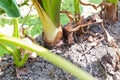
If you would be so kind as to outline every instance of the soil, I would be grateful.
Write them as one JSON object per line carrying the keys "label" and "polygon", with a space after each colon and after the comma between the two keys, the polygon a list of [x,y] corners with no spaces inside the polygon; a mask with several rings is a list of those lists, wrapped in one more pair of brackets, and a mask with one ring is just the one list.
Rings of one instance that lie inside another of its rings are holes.
{"label": "soil", "polygon": [[[49,49],[53,52],[65,58],[73,63],[79,67],[86,71],[90,74],[95,77],[99,80],[120,80],[120,61],[115,48],[113,46],[109,45],[105,38],[96,45],[94,47],[93,42],[91,42],[87,39],[82,36],[78,39],[80,41],[75,41],[72,45],[66,44],[60,48]],[[32,59],[31,58],[27,61],[26,65],[20,68],[17,68],[13,63],[13,57],[8,55],[7,55],[2,58],[0,58],[0,80],[79,80],[65,71],[50,63],[44,59],[40,57],[39,57]],[[120,47],[120,25],[120,21],[117,21],[119,22],[106,24],[106,30],[111,34],[109,35],[113,36],[116,41],[116,44]],[[98,33],[104,36],[105,34],[100,25],[96,24],[94,24],[90,26],[90,31],[94,33],[94,34]],[[43,41],[41,37],[40,36],[36,38],[37,43],[41,44],[41,45],[45,46]],[[90,34],[86,34],[85,37],[87,37],[91,36]],[[98,35],[93,38],[98,39]]]}
{"label": "soil", "polygon": [[[88,40],[81,37],[80,41],[81,40],[83,39],[83,41],[76,42],[71,45],[66,44],[61,48],[57,48],[51,49],[51,51],[65,58],[86,71],[90,74],[97,78],[99,79],[97,80],[120,80],[120,63],[118,59],[119,59],[116,53],[116,49],[114,47],[110,46],[106,40],[107,39],[102,40],[98,45],[92,46],[91,45],[92,42],[88,41]],[[29,59],[25,66],[21,68],[17,68],[13,63],[13,58],[10,56],[6,55],[5,57],[1,59],[0,64],[0,80],[79,80],[68,73],[61,69],[60,69],[47,61],[40,57],[38,57],[34,59]],[[106,28],[109,33],[115,38],[117,44],[120,46],[120,30],[119,25],[120,27],[120,22],[117,22],[113,24],[108,24]],[[90,31],[94,32],[95,33],[99,33],[103,35],[105,35],[100,25],[96,24],[90,26]],[[44,44],[41,37],[37,37],[36,40],[39,43],[41,43],[41,45],[45,45]],[[86,34],[85,36],[91,36],[87,34]],[[96,35],[95,37],[97,37]]]}

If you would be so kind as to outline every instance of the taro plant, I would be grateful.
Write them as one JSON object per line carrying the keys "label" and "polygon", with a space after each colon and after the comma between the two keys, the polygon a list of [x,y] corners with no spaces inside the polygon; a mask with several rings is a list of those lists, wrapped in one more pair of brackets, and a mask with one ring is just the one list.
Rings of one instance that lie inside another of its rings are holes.
{"label": "taro plant", "polygon": [[[41,56],[50,62],[67,71],[76,77],[81,80],[95,80],[95,78],[94,78],[87,73],[82,70],[73,64],[57,55],[52,53],[48,50],[31,42],[31,43],[21,40],[20,38],[18,26],[18,18],[20,15],[19,9],[15,1],[16,0],[0,0],[3,2],[1,3],[0,4],[0,8],[1,8],[11,17],[13,17],[14,26],[14,30],[13,37],[6,36],[0,33],[0,45],[7,50],[8,50],[8,52],[12,54],[14,58],[14,62],[16,66],[20,67],[24,65],[26,62],[30,54],[29,55],[29,51],[36,52],[37,55],[40,56]],[[28,51],[23,53],[23,56],[21,56],[21,51],[20,49],[28,50]],[[18,12],[15,12],[16,14],[15,16],[14,14],[15,9]],[[7,5],[7,3],[11,3],[11,5]],[[44,18],[46,18],[49,20],[49,18],[45,17],[42,19],[44,20]]]}
{"label": "taro plant", "polygon": [[55,44],[56,43],[60,42],[60,39],[61,41],[63,35],[62,36],[62,32],[63,34],[61,26],[60,25],[60,10],[61,0],[32,0],[33,3],[36,9],[37,10],[43,25],[43,33],[44,33],[43,37],[46,43],[51,45],[51,46]]}
{"label": "taro plant", "polygon": [[[13,18],[14,29],[13,36],[13,37],[18,38],[20,38],[20,35],[18,27],[18,18],[20,15],[20,13],[18,5],[17,5],[15,0],[9,0],[9,3],[8,0],[1,0],[0,3],[0,8],[4,10],[9,16]],[[18,48],[15,46],[11,44],[11,45],[0,44],[1,47],[5,48],[8,52],[12,54],[14,58],[14,64],[19,67],[23,66],[26,62],[28,58],[28,54],[25,54],[25,55],[21,57],[21,53],[20,48]]]}
{"label": "taro plant", "polygon": [[74,31],[69,30],[72,29],[71,24],[69,27],[67,27],[63,28],[60,24],[60,12],[65,13],[66,13],[71,22],[69,23],[72,24],[74,21],[77,22],[80,20],[80,13],[79,4],[79,0],[72,0],[74,1],[75,17],[74,19],[73,14],[72,16],[71,12],[65,11],[60,11],[61,4],[61,0],[32,0],[33,3],[39,15],[43,25],[43,31],[44,35],[43,36],[44,39],[48,46],[48,43],[51,47],[52,46],[56,44],[60,44],[59,43],[61,44],[57,46],[60,46],[62,43],[63,39],[67,39],[67,42],[71,44],[72,42],[73,44],[74,40],[72,36],[73,32]]}
{"label": "taro plant", "polygon": [[[60,11],[61,4],[61,0],[32,0],[33,3],[36,9],[37,10],[41,20],[43,24],[43,34],[44,32],[43,37],[44,39],[47,44],[47,45],[51,45],[52,46],[56,44],[56,43],[60,43],[63,39],[63,42],[74,43],[73,33],[74,35],[76,32],[79,33],[79,31],[85,32],[83,28],[86,26],[88,26],[94,22],[84,22],[84,18],[82,16],[81,18],[80,12],[81,14],[79,6],[81,5],[79,3],[83,2],[80,0],[73,0],[74,4],[74,10],[75,16],[74,14],[75,18],[71,13],[72,12],[64,11]],[[101,0],[95,1],[97,0],[89,0],[89,2],[92,2],[87,4],[81,3],[84,4],[86,6],[91,6],[95,8],[96,9],[100,6],[105,6],[111,1],[107,1],[107,3]],[[70,21],[67,26],[63,27],[60,24],[60,12],[66,13],[70,20]],[[107,17],[107,13],[109,13],[109,10],[108,12],[106,7],[104,8],[106,8],[104,12],[106,12],[102,15],[105,15],[105,18],[109,18],[111,16]],[[101,5],[97,6],[91,3],[99,4]],[[116,4],[115,0],[113,3],[114,4]],[[113,18],[115,18],[114,16]],[[112,20],[111,18],[110,20]]]}
{"label": "taro plant", "polygon": [[[94,0],[89,0],[89,2],[97,4],[99,4],[98,8],[99,7],[101,7],[101,17],[106,19],[106,20],[115,22],[118,21],[118,2],[120,1],[116,0],[96,0],[98,1]],[[95,5],[94,4],[94,6],[95,6]],[[96,7],[97,9],[97,6]]]}

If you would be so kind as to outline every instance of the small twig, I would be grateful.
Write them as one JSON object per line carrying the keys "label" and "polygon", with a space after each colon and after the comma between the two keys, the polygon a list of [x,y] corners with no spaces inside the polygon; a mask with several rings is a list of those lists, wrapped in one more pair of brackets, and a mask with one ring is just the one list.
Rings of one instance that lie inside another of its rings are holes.
{"label": "small twig", "polygon": [[30,9],[27,15],[26,16],[26,17],[22,25],[20,26],[23,27],[23,26],[26,22],[29,15],[32,9],[33,3],[30,7]]}

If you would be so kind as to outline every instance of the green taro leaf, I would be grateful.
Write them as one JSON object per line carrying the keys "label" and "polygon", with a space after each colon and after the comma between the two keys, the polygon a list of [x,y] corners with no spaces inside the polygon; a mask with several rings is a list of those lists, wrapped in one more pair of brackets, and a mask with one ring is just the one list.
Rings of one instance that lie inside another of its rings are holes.
{"label": "green taro leaf", "polygon": [[96,4],[100,4],[103,0],[87,0],[90,2]]}
{"label": "green taro leaf", "polygon": [[14,17],[19,17],[20,15],[19,7],[18,6],[15,0],[0,0],[0,8],[4,10],[8,16],[12,17],[16,18]]}

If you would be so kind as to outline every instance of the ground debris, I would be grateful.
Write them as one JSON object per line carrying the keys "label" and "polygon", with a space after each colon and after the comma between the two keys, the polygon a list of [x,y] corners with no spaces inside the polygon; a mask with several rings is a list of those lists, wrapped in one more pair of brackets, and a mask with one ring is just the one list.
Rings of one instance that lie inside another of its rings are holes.
{"label": "ground debris", "polygon": [[[68,44],[64,44],[64,46],[56,48],[50,49],[51,51],[60,56],[61,56],[70,61],[79,67],[86,71],[93,76],[97,78],[99,79],[97,80],[119,80],[120,72],[120,55],[118,51],[120,46],[117,42],[116,44],[119,46],[117,48],[112,46],[108,45],[108,43],[105,39],[105,34],[103,30],[102,31],[102,26],[99,24],[94,24],[89,26],[89,32],[85,33],[84,36],[85,37],[80,36],[81,42],[76,40],[75,41],[76,42],[70,45]],[[0,80],[20,80],[18,79],[27,80],[78,80],[78,79],[61,69],[60,69],[56,66],[55,66],[44,59],[40,57],[35,57],[37,58],[29,59],[28,61],[24,67],[16,70],[16,67],[12,64],[1,70],[1,72],[5,73],[0,78]],[[112,25],[112,24],[108,26],[107,24],[106,27],[109,27],[105,29],[109,32],[109,34],[112,36],[116,39],[117,35],[118,37],[116,41],[120,40],[119,34],[118,34],[120,31],[119,26],[120,24],[116,27],[117,22],[116,24]],[[0,63],[0,67],[13,62],[13,60],[10,55],[3,60]],[[41,38],[42,37],[38,37],[35,41],[41,44],[44,45],[44,43]],[[111,33],[110,28],[114,30],[114,27],[118,32]],[[40,43],[41,42],[43,43]]]}

